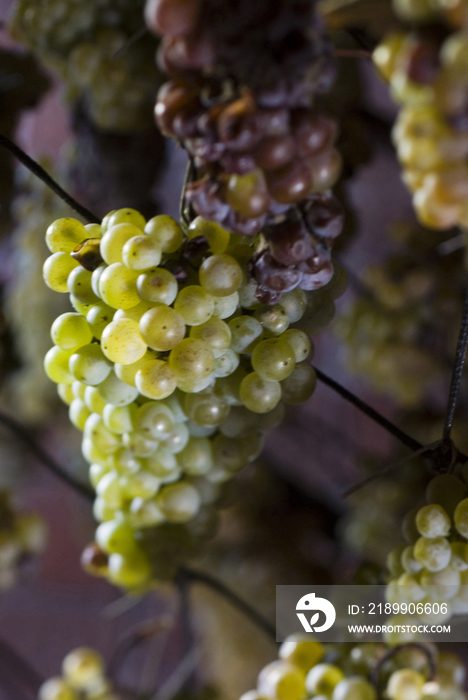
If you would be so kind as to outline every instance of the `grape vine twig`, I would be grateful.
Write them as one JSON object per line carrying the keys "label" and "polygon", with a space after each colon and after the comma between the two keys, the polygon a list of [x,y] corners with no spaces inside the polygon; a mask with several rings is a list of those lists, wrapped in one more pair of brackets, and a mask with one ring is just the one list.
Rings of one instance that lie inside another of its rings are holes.
{"label": "grape vine twig", "polygon": [[459,392],[461,383],[462,375],[468,343],[468,288],[465,297],[463,314],[459,333],[454,367],[453,368],[450,388],[447,409],[443,434],[443,442],[446,446],[450,444],[452,426]]}

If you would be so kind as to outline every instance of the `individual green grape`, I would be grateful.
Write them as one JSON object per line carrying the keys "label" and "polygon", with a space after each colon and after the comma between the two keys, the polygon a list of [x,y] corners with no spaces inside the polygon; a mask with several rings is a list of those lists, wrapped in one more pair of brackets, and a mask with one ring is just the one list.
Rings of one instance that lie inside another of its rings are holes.
{"label": "individual green grape", "polygon": [[102,398],[99,393],[98,389],[94,386],[86,386],[84,397],[85,404],[92,413],[96,413],[102,415],[106,402]]}
{"label": "individual green grape", "polygon": [[135,418],[135,430],[148,439],[161,440],[166,440],[174,429],[174,415],[170,408],[164,403],[160,401],[149,401],[138,408]]}
{"label": "individual green grape", "polygon": [[375,688],[365,678],[358,676],[351,676],[340,681],[333,691],[332,700],[376,700],[377,696]]}
{"label": "individual green grape", "polygon": [[67,280],[68,289],[75,299],[82,304],[94,304],[100,301],[99,297],[95,295],[91,283],[92,273],[80,266],[73,268]]}
{"label": "individual green grape", "polygon": [[129,365],[141,360],[146,353],[147,349],[147,345],[145,341],[141,336],[138,323],[130,319],[124,319],[112,320],[105,328],[101,337],[101,347],[104,354],[111,362],[117,363],[123,365]]}
{"label": "individual green grape", "polygon": [[166,449],[174,454],[177,454],[183,450],[189,440],[190,436],[188,425],[186,422],[176,423],[173,430],[164,443]]}
{"label": "individual green grape", "polygon": [[271,306],[264,306],[254,312],[254,316],[262,325],[265,330],[268,331],[274,335],[279,335],[286,331],[289,325],[289,317],[284,307],[279,304],[275,304]]}
{"label": "individual green grape", "polygon": [[181,316],[186,324],[192,326],[197,326],[207,322],[213,314],[214,308],[214,298],[209,294],[200,285],[190,285],[180,290],[174,304],[174,308]]}
{"label": "individual green grape", "polygon": [[91,286],[93,291],[96,296],[100,297],[101,295],[99,288],[99,281],[102,274],[107,269],[107,265],[101,264],[92,272],[91,279]]}
{"label": "individual green grape", "polygon": [[142,315],[140,320],[139,327],[142,338],[149,347],[155,350],[163,352],[171,350],[177,346],[183,339],[185,334],[185,325],[184,318],[174,309],[163,304],[159,304]]}
{"label": "individual green grape", "polygon": [[210,346],[204,341],[194,338],[184,338],[171,352],[169,356],[169,366],[178,380],[183,380],[193,381],[205,379],[209,377],[213,371],[214,367],[214,357]]}
{"label": "individual green grape", "polygon": [[112,404],[106,404],[103,410],[102,417],[107,428],[113,432],[120,434],[131,432],[134,426],[134,420],[137,409],[137,405],[132,403],[125,406],[116,406]]}
{"label": "individual green grape", "polygon": [[213,317],[207,322],[197,326],[192,327],[190,331],[190,337],[197,338],[206,342],[210,347],[215,358],[221,357],[229,348],[231,343],[231,331],[229,327],[225,322],[218,318]]}
{"label": "individual green grape", "polygon": [[[114,519],[118,511],[118,507],[115,508],[109,505],[104,499],[99,496],[97,496],[94,501],[92,510],[94,519],[99,522],[105,522],[110,521]],[[106,575],[108,574],[107,567],[106,569]],[[121,500],[118,502],[121,503]]]}
{"label": "individual green grape", "polygon": [[313,346],[308,336],[302,331],[298,329],[288,329],[281,335],[281,339],[287,342],[293,351],[296,364],[307,359],[311,360],[313,356]]}
{"label": "individual green grape", "polygon": [[445,537],[437,537],[432,539],[420,537],[417,541],[414,547],[414,556],[417,562],[429,571],[435,572],[443,569],[447,567],[450,561],[451,555],[451,551],[450,544]]}
{"label": "individual green grape", "polygon": [[78,430],[83,431],[87,420],[91,413],[84,402],[84,401],[79,398],[75,398],[72,402],[69,407],[69,417],[71,422]]}
{"label": "individual green grape", "polygon": [[145,271],[158,266],[161,260],[162,252],[160,245],[155,240],[148,236],[144,235],[140,235],[129,239],[125,244],[122,253],[122,261],[129,269],[141,271]]}
{"label": "individual green grape", "polygon": [[217,378],[221,378],[229,376],[236,370],[239,365],[240,359],[238,354],[231,349],[229,349],[224,353],[215,359],[215,363],[213,372],[213,376]]}
{"label": "individual green grape", "polygon": [[212,444],[214,464],[232,474],[244,468],[248,464],[249,460],[242,440],[238,439],[229,438],[221,434],[217,434],[213,439]]}
{"label": "individual green grape", "polygon": [[466,558],[466,544],[463,542],[456,541],[450,543],[451,548],[452,552],[450,562],[450,567],[458,571],[464,571],[468,570],[468,562]]}
{"label": "individual green grape", "polygon": [[466,486],[458,477],[452,474],[442,474],[433,478],[429,483],[426,490],[426,499],[427,503],[434,503],[442,506],[449,516],[453,516],[455,510],[457,506],[463,499],[466,494]]}
{"label": "individual green grape", "polygon": [[103,302],[101,302],[92,306],[86,315],[86,319],[93,335],[96,339],[101,339],[103,331],[106,327],[113,319],[115,312],[115,310]]}
{"label": "individual green grape", "polygon": [[188,482],[184,481],[180,481],[177,483],[168,485],[163,487],[156,498],[156,504],[169,522],[178,523],[183,523],[192,519],[198,512],[200,508],[200,497],[197,489]]}
{"label": "individual green grape", "polygon": [[138,397],[138,389],[123,382],[117,377],[114,371],[111,371],[105,379],[99,384],[98,389],[100,395],[106,402],[114,405],[115,406],[125,406],[132,403]]}
{"label": "individual green grape", "polygon": [[233,318],[228,324],[231,334],[231,349],[238,353],[247,353],[253,342],[261,338],[263,331],[261,323],[255,317],[244,315]]}
{"label": "individual green grape", "polygon": [[316,386],[316,374],[314,369],[306,362],[301,362],[296,364],[293,371],[286,379],[281,382],[281,399],[288,405],[293,405],[306,402],[312,395]]}
{"label": "individual green grape", "polygon": [[76,379],[71,386],[74,397],[77,398],[84,400],[84,396],[86,387],[86,385],[77,380]]}
{"label": "individual green grape", "polygon": [[[93,307],[94,303],[85,303],[81,302],[72,294],[69,295],[70,302],[75,311],[82,315],[82,316],[86,317],[91,308]],[[96,304],[99,300],[98,298]]]}
{"label": "individual green grape", "polygon": [[125,244],[132,238],[143,235],[141,229],[129,223],[114,224],[107,229],[102,238],[100,244],[100,253],[105,262],[109,265],[123,262],[123,249]]}
{"label": "individual green grape", "polygon": [[228,415],[230,408],[228,404],[219,397],[212,393],[202,393],[198,394],[186,394],[184,402],[184,410],[189,419],[198,425],[207,426],[216,426],[221,425]]}
{"label": "individual green grape", "polygon": [[119,320],[126,319],[134,321],[139,324],[140,319],[146,312],[155,307],[154,303],[149,302],[145,301],[142,301],[129,309],[119,309],[115,311],[114,320]]}
{"label": "individual green grape", "polygon": [[217,254],[206,258],[199,269],[199,277],[201,286],[211,295],[217,297],[225,297],[229,296],[238,290],[242,282],[243,276],[242,268],[236,260],[229,255],[223,254]]}
{"label": "individual green grape", "polygon": [[419,532],[422,536],[429,538],[444,537],[448,535],[451,527],[451,521],[449,517],[442,507],[436,504],[433,504],[422,507],[418,512],[416,518],[416,525]]}
{"label": "individual green grape", "polygon": [[60,218],[53,222],[48,228],[46,232],[46,242],[47,246],[52,253],[70,253],[83,241],[89,237],[83,224],[74,218]]}
{"label": "individual green grape", "polygon": [[75,350],[82,346],[90,343],[93,337],[93,335],[85,318],[78,314],[74,313],[66,313],[59,316],[52,325],[51,330],[52,341],[63,350]]}
{"label": "individual green grape", "polygon": [[63,350],[56,346],[48,351],[44,359],[44,368],[47,375],[52,381],[58,384],[72,384],[76,378],[69,369],[69,361],[73,351]]}
{"label": "individual green grape", "polygon": [[172,273],[165,269],[156,267],[140,274],[137,280],[137,290],[140,298],[145,301],[165,304],[169,306],[173,303],[177,296],[178,292],[178,284],[176,279]]}
{"label": "individual green grape", "polygon": [[293,665],[283,661],[274,661],[263,668],[258,677],[258,690],[261,695],[278,700],[301,700],[305,693],[305,684],[304,675],[302,671]]}
{"label": "individual green grape", "polygon": [[154,501],[144,499],[137,497],[132,500],[127,517],[132,526],[139,529],[142,528],[150,528],[161,524],[165,521],[165,517]]}
{"label": "individual green grape", "polygon": [[108,466],[104,466],[99,464],[91,464],[88,473],[90,482],[95,489],[104,475],[110,472],[110,468]]}
{"label": "individual green grape", "polygon": [[100,654],[91,648],[82,647],[74,650],[65,657],[62,664],[62,672],[65,679],[74,689],[82,691],[92,691],[101,685],[104,680],[105,672],[104,660]]}
{"label": "individual green grape", "polygon": [[242,284],[239,288],[238,292],[239,296],[239,305],[244,309],[249,309],[254,310],[260,308],[261,304],[257,297],[258,285],[255,280],[251,280],[246,283]]}
{"label": "individual green grape", "polygon": [[420,508],[412,508],[403,518],[402,524],[401,528],[404,539],[410,544],[414,544],[419,538],[420,534],[416,526],[416,515]]}
{"label": "individual green grape", "polygon": [[89,224],[85,224],[85,226],[84,227],[87,233],[87,238],[96,238],[94,239],[102,238],[103,233],[102,226],[102,225],[95,223],[91,223]]}
{"label": "individual green grape", "polygon": [[306,689],[308,694],[312,696],[321,695],[330,697],[338,683],[344,679],[344,673],[338,666],[327,663],[320,663],[310,669],[306,678]]}
{"label": "individual green grape", "polygon": [[133,453],[135,457],[144,458],[151,456],[158,448],[158,442],[153,440],[147,440],[141,435],[135,432],[123,434],[122,441],[126,448]]}
{"label": "individual green grape", "polygon": [[176,456],[163,447],[160,447],[157,452],[149,456],[147,460],[146,466],[148,470],[157,477],[163,480],[169,480],[174,481],[178,479],[181,472]]}
{"label": "individual green grape", "polygon": [[423,694],[423,687],[426,681],[423,675],[413,669],[405,668],[393,672],[388,680],[386,691],[391,700],[421,700]]}
{"label": "individual green grape", "polygon": [[191,436],[186,445],[178,454],[177,459],[180,466],[186,475],[196,476],[204,475],[212,469],[213,465],[213,457],[211,441],[207,438]]}
{"label": "individual green grape", "polygon": [[48,257],[45,262],[43,268],[43,277],[47,286],[54,291],[62,293],[68,292],[68,278],[71,272],[78,266],[78,262],[71,257],[68,253],[58,252]]}
{"label": "individual green grape", "polygon": [[282,294],[281,299],[281,305],[285,310],[288,316],[290,323],[295,323],[301,319],[305,312],[307,307],[307,295],[305,291],[297,287],[293,290]]}
{"label": "individual green grape", "polygon": [[140,301],[137,291],[136,284],[138,273],[128,269],[122,262],[117,262],[110,265],[104,270],[99,279],[99,290],[102,300],[111,307],[117,309],[129,309],[137,305]]}
{"label": "individual green grape", "polygon": [[214,254],[220,254],[224,252],[229,244],[230,238],[230,233],[219,224],[217,222],[204,219],[203,217],[199,216],[194,219],[191,223],[188,230],[188,239],[190,240],[199,236],[202,236],[206,238],[208,242],[210,252]]}
{"label": "individual green grape", "polygon": [[281,399],[281,384],[277,381],[265,380],[260,377],[256,372],[252,372],[243,379],[240,386],[240,397],[243,403],[247,408],[255,413],[265,413],[272,410],[278,404]]}
{"label": "individual green grape", "polygon": [[255,347],[252,352],[251,360],[254,371],[258,374],[260,378],[266,380],[279,381],[283,380],[291,374],[295,366],[295,360],[294,353],[290,345],[281,338],[271,338],[259,342]]}
{"label": "individual green grape", "polygon": [[450,566],[441,571],[435,572],[423,571],[420,577],[420,585],[431,599],[445,601],[452,599],[457,595],[460,584],[460,572]]}
{"label": "individual green grape", "polygon": [[237,291],[231,295],[226,297],[214,297],[214,303],[213,316],[222,319],[228,318],[234,314],[237,309],[239,305],[239,295]]}
{"label": "individual green grape", "polygon": [[248,373],[244,367],[238,366],[234,372],[228,376],[217,379],[214,390],[216,394],[223,398],[230,406],[241,406],[243,403],[240,396],[240,386],[243,380],[247,375]]}
{"label": "individual green grape", "polygon": [[386,560],[386,565],[388,570],[393,577],[397,577],[401,575],[404,571],[401,560],[404,550],[405,552],[405,547],[403,544],[402,546],[396,547],[392,549],[387,553]]}
{"label": "individual green grape", "polygon": [[96,487],[96,494],[104,501],[108,508],[116,510],[122,507],[124,500],[124,496],[121,485],[120,478],[115,472],[109,472],[102,477]]}
{"label": "individual green grape", "polygon": [[73,689],[60,677],[52,677],[43,683],[40,687],[38,693],[38,700],[80,700],[78,693]]}
{"label": "individual green grape", "polygon": [[75,397],[72,390],[72,385],[68,384],[58,384],[57,389],[58,394],[61,399],[66,405],[70,405],[72,401],[73,401]]}
{"label": "individual green grape", "polygon": [[160,245],[162,251],[167,254],[175,253],[181,247],[183,240],[183,233],[178,223],[171,217],[167,215],[159,215],[149,220],[145,227],[145,233]]}
{"label": "individual green grape", "polygon": [[404,548],[401,557],[401,564],[403,568],[407,573],[411,574],[415,574],[420,572],[422,568],[421,564],[418,563],[414,557],[414,547],[410,545]]}
{"label": "individual green grape", "polygon": [[115,553],[119,553],[123,554],[134,550],[136,545],[135,541],[134,532],[131,527],[124,522],[120,521],[109,521],[99,525],[96,531],[95,538],[98,545],[108,554]]}
{"label": "individual green grape", "polygon": [[85,384],[94,386],[99,384],[105,380],[111,371],[112,365],[104,355],[99,344],[95,343],[91,343],[80,348],[70,356],[69,363],[69,369],[74,378]]}
{"label": "individual green grape", "polygon": [[93,446],[98,452],[86,450],[86,447],[83,441],[83,451],[85,454],[85,458],[91,457],[90,462],[102,463],[102,459],[99,457],[99,453],[106,456],[111,454],[117,450],[120,446],[121,442],[118,436],[107,429],[102,418],[99,414],[92,413],[87,420],[84,431],[84,436],[90,440]]}
{"label": "individual green grape", "polygon": [[468,498],[464,498],[457,506],[454,513],[454,523],[455,527],[459,534],[468,539]]}
{"label": "individual green grape", "polygon": [[112,583],[122,587],[127,590],[138,589],[148,586],[152,574],[150,562],[147,556],[143,551],[136,550],[124,556],[118,553],[114,553],[109,556],[109,577]]}
{"label": "individual green grape", "polygon": [[177,381],[177,388],[183,393],[198,393],[209,389],[213,389],[215,382],[214,378],[211,373],[210,375],[203,378],[197,378],[189,377],[184,379],[178,378]]}
{"label": "individual green grape", "polygon": [[[140,471],[143,467],[142,459],[137,457],[132,450],[125,448],[121,448],[108,457],[107,462],[109,469],[118,473],[119,475],[124,476],[135,474]],[[127,407],[122,407],[117,410],[126,410]],[[153,449],[157,449],[158,446],[156,442]]]}
{"label": "individual green grape", "polygon": [[[112,227],[121,224],[130,224],[136,227],[141,231],[144,231],[146,225],[146,221],[142,214],[136,210],[131,208],[122,208],[109,213],[104,219],[102,225],[107,230]],[[107,223],[104,225],[104,220]]]}
{"label": "individual green grape", "polygon": [[148,360],[137,372],[135,376],[135,383],[138,390],[142,395],[152,399],[163,399],[171,395],[177,386],[177,379],[171,366],[165,361],[156,359],[154,360]]}
{"label": "individual green grape", "polygon": [[114,364],[114,370],[119,379],[131,386],[136,387],[135,379],[137,371],[142,368],[147,361],[157,359],[158,355],[154,350],[147,350],[143,357],[133,363],[126,365],[120,364],[118,363]]}
{"label": "individual green grape", "polygon": [[323,645],[318,641],[312,639],[307,635],[298,633],[288,636],[281,645],[279,652],[279,656],[281,660],[288,662],[300,668],[303,672],[307,673],[310,669],[321,661],[325,653]]}

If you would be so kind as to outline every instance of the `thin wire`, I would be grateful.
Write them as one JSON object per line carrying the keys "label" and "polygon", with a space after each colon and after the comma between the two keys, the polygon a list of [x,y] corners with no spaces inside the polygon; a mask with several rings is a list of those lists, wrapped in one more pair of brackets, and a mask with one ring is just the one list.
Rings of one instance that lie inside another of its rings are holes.
{"label": "thin wire", "polygon": [[94,492],[84,484],[77,480],[72,476],[50,456],[41,447],[21,423],[0,411],[0,424],[10,429],[49,470],[59,478],[84,496],[90,500],[94,500]]}
{"label": "thin wire", "polygon": [[90,223],[100,223],[100,219],[88,209],[79,203],[69,194],[34,160],[29,156],[16,144],[5,136],[0,134],[0,145],[9,152],[35,175],[39,178],[56,194],[84,219]]}
{"label": "thin wire", "polygon": [[179,213],[180,221],[184,223],[188,227],[190,224],[190,220],[188,216],[187,216],[185,204],[186,204],[186,191],[187,187],[193,176],[194,168],[194,164],[193,159],[189,157],[185,173],[181,194],[179,208]]}
{"label": "thin wire", "polygon": [[454,367],[453,368],[450,388],[446,415],[443,433],[443,439],[444,443],[448,443],[450,439],[455,410],[459,393],[468,344],[468,288],[465,297],[463,314],[459,333]]}
{"label": "thin wire", "polygon": [[331,378],[315,367],[313,367],[319,380],[328,386],[346,400],[351,403],[363,413],[369,417],[395,437],[403,444],[413,450],[419,450],[424,446],[418,441],[407,434],[358,397]]}

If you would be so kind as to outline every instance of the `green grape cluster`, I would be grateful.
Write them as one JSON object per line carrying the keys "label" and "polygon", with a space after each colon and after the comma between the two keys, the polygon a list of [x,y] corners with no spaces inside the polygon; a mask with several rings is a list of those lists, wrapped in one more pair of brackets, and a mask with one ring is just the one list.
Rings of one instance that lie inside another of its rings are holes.
{"label": "green grape cluster", "polygon": [[[402,106],[393,130],[393,139],[403,170],[403,179],[413,196],[413,202],[418,218],[423,224],[436,229],[448,229],[455,225],[468,226],[468,134],[467,125],[468,105],[466,97],[466,73],[468,62],[468,12],[464,0],[458,0],[448,3],[443,0],[394,0],[394,8],[399,16],[412,23],[422,24],[418,31],[393,33],[387,36],[374,51],[374,63],[390,86],[393,98]],[[439,34],[423,25],[434,20],[442,20]]]}
{"label": "green grape cluster", "polygon": [[[306,698],[315,698],[337,700],[376,700],[379,696],[392,700],[443,700],[460,700],[465,697],[462,689],[466,671],[461,661],[455,654],[441,652],[435,658],[437,674],[435,679],[431,679],[427,655],[423,651],[423,645],[418,649],[404,647],[386,660],[387,645],[375,643],[353,644],[322,644],[303,634],[297,634],[287,637],[280,647],[278,660],[269,664],[260,672],[256,690],[247,691],[240,700],[302,700]],[[380,667],[377,682],[369,677],[378,663]],[[428,645],[427,652],[436,655],[436,650]]]}
{"label": "green grape cluster", "polygon": [[[96,125],[104,130],[125,132],[144,130],[152,125],[152,107],[161,80],[154,63],[154,56],[158,43],[156,39],[148,34],[142,35],[144,0],[100,0],[96,3],[92,0],[47,0],[38,4],[33,0],[17,0],[13,6],[10,30],[14,38],[23,43],[35,52],[45,64],[56,70],[65,83],[67,101],[72,103],[81,102]],[[132,40],[138,33],[142,34],[136,42]]]}
{"label": "green grape cluster", "polygon": [[[437,619],[448,619],[453,615],[466,614],[468,610],[468,544],[468,505],[466,477],[466,469],[459,465],[456,469],[459,475],[453,474],[445,474],[434,477],[429,483],[426,492],[426,505],[409,511],[403,520],[402,529],[406,544],[391,550],[387,559],[387,564],[390,574],[390,579],[387,589],[387,597],[390,602],[423,603],[443,602],[447,604],[446,612],[441,611]],[[426,619],[433,620],[435,614],[431,613]]]}
{"label": "green grape cluster", "polygon": [[[45,239],[52,254],[43,266],[45,283],[56,292],[69,292],[74,311],[60,315],[51,326],[53,346],[45,356],[45,372],[58,386],[59,395],[68,406],[71,422],[83,432],[82,451],[90,466],[90,479],[97,493],[93,514],[101,523],[96,532],[96,544],[83,556],[86,567],[129,589],[145,588],[162,570],[152,571],[150,563],[167,559],[166,531],[169,540],[190,540],[209,529],[209,510],[220,496],[219,486],[256,458],[262,449],[264,432],[281,422],[283,405],[305,402],[314,392],[316,376],[309,363],[312,347],[307,333],[321,331],[332,318],[337,287],[342,292],[342,278],[336,274],[327,289],[307,293],[299,289],[283,294],[278,304],[263,306],[255,297],[256,287],[246,272],[256,242],[230,234],[218,224],[199,218],[192,222],[185,237],[178,223],[164,214],[147,221],[134,209],[121,209],[107,215],[100,224],[84,225],[74,219],[60,219],[49,226]],[[174,527],[191,522],[188,530]]]}
{"label": "green grape cluster", "polygon": [[70,652],[64,659],[62,665],[62,675],[53,677],[44,682],[38,692],[38,700],[120,700],[113,690],[112,685],[106,675],[104,660],[98,652],[92,648],[80,647]]}
{"label": "green grape cluster", "polygon": [[36,555],[42,552],[45,546],[47,538],[46,526],[42,518],[34,513],[24,512],[17,512],[13,505],[9,491],[0,490],[0,591],[8,590],[17,582],[20,571],[20,566],[26,558]]}

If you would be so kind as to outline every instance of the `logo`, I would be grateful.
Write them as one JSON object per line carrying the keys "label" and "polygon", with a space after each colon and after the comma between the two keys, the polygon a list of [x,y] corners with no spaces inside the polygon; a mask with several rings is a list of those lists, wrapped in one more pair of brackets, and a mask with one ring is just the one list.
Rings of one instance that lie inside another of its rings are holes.
{"label": "logo", "polygon": [[[296,613],[303,627],[306,632],[322,632],[331,628],[335,621],[336,617],[336,612],[332,603],[324,598],[316,597],[314,593],[308,593],[300,598],[296,606]],[[325,614],[325,623],[320,626],[314,626],[318,622],[321,612]],[[313,613],[309,621],[303,612]]]}

